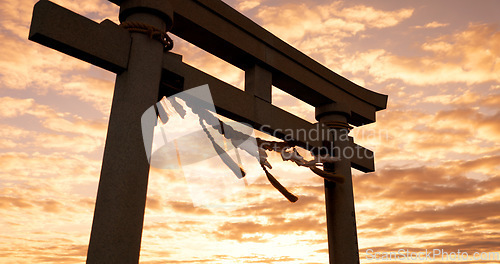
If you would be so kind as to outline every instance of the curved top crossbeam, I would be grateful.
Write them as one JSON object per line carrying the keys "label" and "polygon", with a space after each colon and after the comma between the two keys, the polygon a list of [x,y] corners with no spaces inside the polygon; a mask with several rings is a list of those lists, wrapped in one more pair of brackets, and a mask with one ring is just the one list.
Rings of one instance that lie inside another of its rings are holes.
{"label": "curved top crossbeam", "polygon": [[[335,73],[285,42],[220,0],[168,0],[164,5],[172,5],[168,8],[173,10],[173,27],[170,31],[179,37],[211,53],[243,70],[247,70],[254,65],[259,65],[272,73],[272,84],[284,91],[316,107],[335,102],[341,102],[351,107],[351,116],[348,121],[352,124],[357,126],[375,122],[375,112],[386,108],[387,102],[387,96],[364,88]],[[122,4],[123,0],[109,0],[118,5]]]}

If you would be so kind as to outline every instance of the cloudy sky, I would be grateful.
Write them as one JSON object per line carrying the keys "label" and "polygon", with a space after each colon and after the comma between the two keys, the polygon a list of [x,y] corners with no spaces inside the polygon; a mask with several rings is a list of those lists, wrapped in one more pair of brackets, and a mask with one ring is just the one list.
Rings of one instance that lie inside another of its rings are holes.
{"label": "cloudy sky", "polygon": [[[378,252],[407,249],[413,252],[438,249],[448,252],[500,252],[500,63],[500,2],[495,0],[420,0],[338,1],[316,0],[257,0],[253,1],[227,0],[227,4],[243,13],[276,35],[334,71],[369,89],[389,95],[388,108],[377,115],[377,123],[351,131],[357,142],[376,151],[376,172],[367,174],[353,170],[359,245],[362,263],[371,263],[364,254],[368,248]],[[115,75],[27,40],[34,0],[1,0],[0,5],[0,223],[0,263],[82,263],[86,256]],[[193,207],[188,186],[180,170],[151,170],[140,263],[327,263],[327,247],[322,180],[305,169],[271,156],[274,175],[301,199],[295,204],[288,203],[261,175],[243,191],[228,198],[211,208]],[[243,72],[176,38],[174,52],[184,55],[184,61],[239,87],[243,86]],[[104,0],[57,0],[54,2],[97,21],[107,18],[117,22],[118,7]],[[313,122],[314,109],[277,90],[273,96],[273,103]],[[500,263],[492,260],[467,263]]]}

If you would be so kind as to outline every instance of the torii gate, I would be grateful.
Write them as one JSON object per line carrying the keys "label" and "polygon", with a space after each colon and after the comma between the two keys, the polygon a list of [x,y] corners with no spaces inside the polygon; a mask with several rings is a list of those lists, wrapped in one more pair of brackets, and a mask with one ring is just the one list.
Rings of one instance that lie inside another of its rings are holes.
{"label": "torii gate", "polygon": [[[237,121],[242,121],[257,127],[264,125],[282,139],[291,137],[300,145],[310,149],[332,143],[320,139],[312,140],[294,130],[313,129],[317,126],[271,104],[271,89],[272,85],[316,107],[316,119],[323,124],[334,122],[358,126],[375,122],[375,112],[386,108],[387,96],[360,87],[326,68],[270,33],[220,0],[109,0],[120,6],[120,22],[137,22],[151,26],[163,32],[169,31],[245,71],[245,92],[182,62],[182,56],[164,50],[165,42],[137,31],[128,31],[109,20],[97,23],[47,0],[40,0],[34,7],[29,39],[113,72],[117,75],[87,258],[87,263],[138,263],[146,200],[149,166],[144,149],[141,127],[141,114],[165,95],[208,83],[218,112]],[[367,172],[374,171],[373,153],[354,143],[351,137],[337,138],[333,144],[340,153],[349,148],[363,154],[325,165],[325,169],[344,175],[347,181],[340,185],[325,180],[325,193],[330,263],[341,264],[359,263],[351,171],[351,167]],[[334,127],[337,133],[346,135],[347,129]]]}

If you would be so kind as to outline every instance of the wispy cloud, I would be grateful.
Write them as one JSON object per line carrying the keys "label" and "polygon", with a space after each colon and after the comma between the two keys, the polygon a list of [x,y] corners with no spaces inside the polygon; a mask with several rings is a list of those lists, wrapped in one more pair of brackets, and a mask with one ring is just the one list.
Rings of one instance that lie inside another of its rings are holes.
{"label": "wispy cloud", "polygon": [[260,5],[260,2],[258,1],[244,1],[238,4],[238,10],[245,11],[252,9]]}
{"label": "wispy cloud", "polygon": [[263,25],[276,35],[278,35],[291,43],[301,40],[305,37],[309,39],[321,38],[321,36],[330,36],[345,37],[354,35],[368,28],[385,28],[394,26],[412,16],[413,9],[403,9],[395,11],[382,11],[369,6],[359,5],[352,7],[344,7],[341,1],[326,5],[320,5],[312,7],[305,4],[287,4],[283,6],[273,7],[261,6],[258,11],[257,17],[261,20]]}
{"label": "wispy cloud", "polygon": [[495,25],[477,24],[471,24],[466,30],[434,39],[421,44],[420,48],[428,54],[423,56],[405,56],[395,55],[385,50],[373,50],[358,53],[355,57],[346,61],[343,65],[343,70],[357,73],[365,71],[376,78],[378,82],[394,79],[399,79],[409,84],[422,86],[427,85],[434,85],[446,83],[463,82],[469,84],[483,83],[492,81],[496,82],[500,81],[500,65],[498,61],[500,54],[498,46],[500,39],[500,32]]}
{"label": "wispy cloud", "polygon": [[445,27],[449,26],[449,23],[442,23],[435,21],[431,22],[430,22],[422,26],[415,26],[414,28],[420,29],[427,28],[436,28]]}

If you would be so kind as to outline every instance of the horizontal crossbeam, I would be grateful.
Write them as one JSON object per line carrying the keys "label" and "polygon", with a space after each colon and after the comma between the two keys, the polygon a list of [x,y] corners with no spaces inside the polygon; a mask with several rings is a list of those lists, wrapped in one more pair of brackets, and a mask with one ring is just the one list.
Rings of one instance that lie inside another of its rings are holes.
{"label": "horizontal crossbeam", "polygon": [[[43,0],[35,4],[29,38],[34,41],[116,73],[121,73],[127,69],[131,39],[129,33],[109,20],[105,20],[99,24],[49,1]],[[190,88],[209,83],[216,107],[221,114],[235,120],[249,123],[256,127],[268,125],[269,132],[280,138],[293,138],[299,142],[305,147],[312,148],[322,147],[322,140],[313,141],[303,136],[305,131],[317,129],[317,125],[308,122],[257,97],[250,93],[242,91],[220,80],[182,62],[181,57],[166,52],[164,63],[164,69],[184,77],[184,87]],[[352,167],[365,172],[374,171],[373,152],[352,143],[353,148],[368,154],[360,157],[356,155],[351,159]],[[356,112],[364,107],[371,110],[365,111],[366,116],[373,116],[370,120],[375,121],[375,106],[364,103],[357,99],[351,102],[354,117],[351,123],[356,124],[353,120],[363,120],[364,124],[369,122],[356,116]],[[355,101],[361,104],[360,108],[352,106]],[[273,70],[273,82],[277,79]],[[286,60],[282,67],[287,68]]]}
{"label": "horizontal crossbeam", "polygon": [[38,1],[34,8],[32,21],[29,35],[29,39],[46,46],[118,74],[127,69],[131,39],[128,32],[109,20],[104,20],[100,24],[49,1]]}
{"label": "horizontal crossbeam", "polygon": [[[183,62],[181,56],[170,53],[166,53],[164,58],[163,69],[178,76],[184,77],[184,87],[191,88],[206,84],[209,85],[213,101],[219,114],[223,115],[234,120],[247,123],[258,129],[261,129],[281,139],[292,139],[298,141],[299,145],[312,151],[317,150],[326,144],[322,141],[328,139],[328,135],[327,128],[317,124],[313,124],[286,111],[268,102],[241,90]],[[352,149],[357,153],[353,153],[351,160],[352,167],[364,172],[369,172],[374,171],[374,163],[373,152],[358,145],[350,138]],[[311,137],[310,131],[316,131]],[[170,94],[166,91],[159,91],[168,94]]]}

